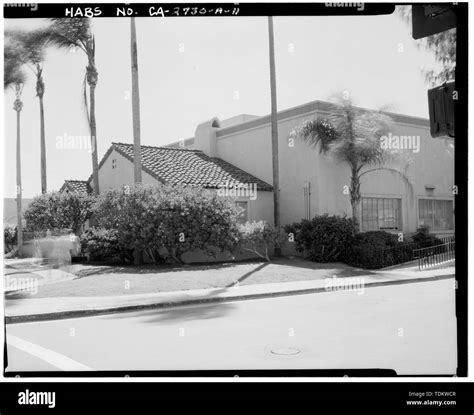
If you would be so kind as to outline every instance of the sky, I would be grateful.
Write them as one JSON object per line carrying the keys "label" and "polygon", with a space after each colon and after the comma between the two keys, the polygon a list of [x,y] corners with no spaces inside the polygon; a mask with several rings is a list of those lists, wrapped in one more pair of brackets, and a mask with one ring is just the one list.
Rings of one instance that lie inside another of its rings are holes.
{"label": "sky", "polygon": [[[262,116],[270,113],[270,92],[267,17],[237,17],[207,18],[203,17],[161,18],[136,18],[141,107],[141,144],[158,146],[194,136],[197,125],[216,116],[222,120],[242,113]],[[435,66],[433,55],[419,48],[411,36],[411,28],[396,14],[385,16],[309,17],[274,17],[278,109],[282,110],[316,100],[324,100],[334,94],[347,90],[355,104],[368,108],[387,108],[391,111],[414,116],[428,117],[427,96],[428,85],[424,80],[421,69]],[[91,175],[91,158],[89,149],[81,144],[89,134],[82,95],[86,58],[82,51],[62,51],[48,50],[44,66],[46,143],[48,190],[58,190],[65,179],[85,180]],[[132,127],[130,51],[130,20],[126,18],[95,18],[93,24],[96,41],[96,61],[99,77],[96,93],[97,141],[100,160],[112,142],[133,142]],[[22,165],[23,197],[28,198],[39,194],[41,189],[40,166],[39,104],[35,94],[35,79],[31,75],[23,90],[22,133]],[[12,108],[15,94],[8,90],[4,100],[5,140],[5,197],[15,197],[16,116]],[[5,20],[5,28],[19,28],[30,30],[46,22],[40,19]],[[75,149],[61,148],[66,136],[74,136],[77,144]]]}

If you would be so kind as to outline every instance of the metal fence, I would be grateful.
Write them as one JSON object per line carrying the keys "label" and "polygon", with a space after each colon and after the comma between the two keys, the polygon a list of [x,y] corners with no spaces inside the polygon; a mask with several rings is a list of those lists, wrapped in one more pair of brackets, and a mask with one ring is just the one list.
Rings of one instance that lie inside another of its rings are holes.
{"label": "metal fence", "polygon": [[379,264],[377,268],[382,268],[399,264],[415,260],[414,253],[421,246],[417,243],[413,242],[411,243],[404,243],[399,245],[392,248],[387,248],[377,252],[374,252],[375,258]]}
{"label": "metal fence", "polygon": [[397,246],[373,252],[372,257],[373,268],[382,268],[416,260],[418,260],[420,269],[424,269],[454,259],[455,253],[455,236],[438,237],[438,240],[443,243],[428,247],[424,247],[418,243],[414,242],[408,243],[403,243]]}
{"label": "metal fence", "polygon": [[455,259],[455,242],[454,238],[442,238],[448,240],[447,242],[435,246],[418,249],[413,251],[414,259],[418,259],[418,265],[420,270],[429,268]]}

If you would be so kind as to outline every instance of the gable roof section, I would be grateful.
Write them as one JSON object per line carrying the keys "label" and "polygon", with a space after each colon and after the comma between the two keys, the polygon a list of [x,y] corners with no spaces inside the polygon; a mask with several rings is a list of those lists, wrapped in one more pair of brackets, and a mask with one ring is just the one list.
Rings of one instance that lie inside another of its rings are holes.
{"label": "gable roof section", "polygon": [[75,180],[65,180],[64,184],[62,186],[59,191],[62,192],[65,190],[68,190],[72,192],[92,193],[92,189],[89,185],[87,181]]}
{"label": "gable roof section", "polygon": [[[259,191],[272,191],[272,186],[237,167],[219,158],[210,157],[199,150],[195,150],[179,148],[146,146],[141,145],[142,169],[160,182],[175,185],[181,184],[208,188],[233,187],[237,188],[243,186],[256,184]],[[134,158],[133,149],[133,144],[113,143],[111,147],[107,152],[99,165],[101,167],[113,149],[133,163]]]}

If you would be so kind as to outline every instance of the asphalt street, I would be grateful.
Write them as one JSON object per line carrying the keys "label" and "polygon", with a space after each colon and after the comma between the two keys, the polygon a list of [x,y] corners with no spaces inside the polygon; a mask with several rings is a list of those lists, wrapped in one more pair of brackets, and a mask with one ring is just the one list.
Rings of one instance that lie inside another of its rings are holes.
{"label": "asphalt street", "polygon": [[210,304],[81,318],[7,325],[8,371],[107,370],[133,370],[276,369],[379,368],[394,369],[399,374],[454,374],[456,369],[456,330],[454,278],[439,281],[342,291]]}

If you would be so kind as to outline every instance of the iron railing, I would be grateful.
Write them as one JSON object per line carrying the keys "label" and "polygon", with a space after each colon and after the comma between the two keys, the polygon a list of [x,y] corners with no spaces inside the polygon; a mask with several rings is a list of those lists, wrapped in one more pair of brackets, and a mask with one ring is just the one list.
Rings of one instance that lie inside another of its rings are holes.
{"label": "iron railing", "polygon": [[453,259],[455,254],[455,236],[438,237],[441,243],[433,246],[427,247],[415,242],[404,243],[397,246],[373,252],[371,255],[371,268],[383,268],[396,265],[407,262],[418,260],[420,269],[424,269],[441,263]]}
{"label": "iron railing", "polygon": [[387,248],[375,253],[378,258],[377,258],[380,263],[380,267],[382,268],[399,264],[412,261],[414,260],[414,251],[421,247],[418,243],[412,242],[410,243],[404,243],[397,246],[391,248]]}
{"label": "iron railing", "polygon": [[455,242],[454,238],[450,238],[446,243],[424,248],[414,250],[413,254],[415,259],[418,259],[418,265],[420,270],[435,266],[455,259]]}

